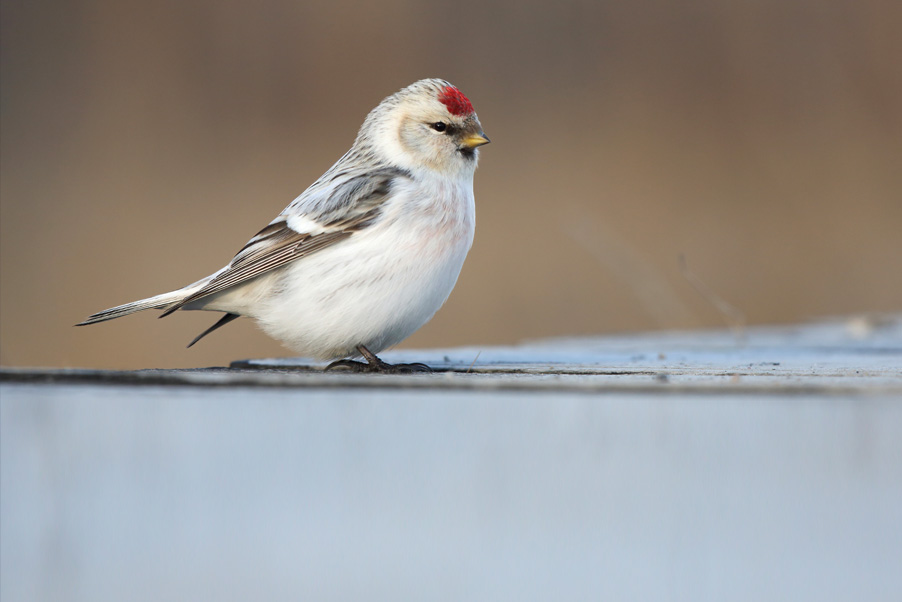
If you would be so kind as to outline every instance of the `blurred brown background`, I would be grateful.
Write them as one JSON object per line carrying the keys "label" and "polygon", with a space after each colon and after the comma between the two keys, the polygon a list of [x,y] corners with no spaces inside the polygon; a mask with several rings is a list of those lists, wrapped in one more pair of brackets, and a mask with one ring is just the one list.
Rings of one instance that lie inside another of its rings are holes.
{"label": "blurred brown background", "polygon": [[223,365],[234,359],[291,354],[242,319],[187,351],[183,345],[217,318],[214,314],[186,312],[158,321],[152,312],[78,330],[71,325],[94,311],[182,286],[217,269],[348,148],[364,115],[383,98],[420,77],[445,77],[469,95],[493,143],[484,149],[476,179],[477,239],[453,295],[434,320],[405,343],[405,347],[497,344],[553,335],[722,326],[724,317],[690,285],[678,266],[681,253],[704,284],[745,313],[750,323],[789,322],[827,315],[902,310],[902,2],[874,0],[486,2],[310,2],[267,0],[260,2],[85,0],[18,2],[2,0],[2,301],[2,364],[124,368]]}

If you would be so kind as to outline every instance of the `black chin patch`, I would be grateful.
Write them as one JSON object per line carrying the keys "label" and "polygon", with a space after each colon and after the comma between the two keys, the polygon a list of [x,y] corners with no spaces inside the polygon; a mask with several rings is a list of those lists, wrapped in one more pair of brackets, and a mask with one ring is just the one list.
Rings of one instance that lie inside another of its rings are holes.
{"label": "black chin patch", "polygon": [[458,151],[465,159],[472,160],[475,158],[475,148],[459,147]]}

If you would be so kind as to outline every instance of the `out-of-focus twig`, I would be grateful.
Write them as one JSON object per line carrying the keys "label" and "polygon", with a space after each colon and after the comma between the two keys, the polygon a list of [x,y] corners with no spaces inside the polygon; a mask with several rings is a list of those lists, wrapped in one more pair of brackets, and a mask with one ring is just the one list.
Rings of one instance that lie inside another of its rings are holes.
{"label": "out-of-focus twig", "polygon": [[568,236],[627,285],[636,298],[640,306],[657,324],[661,328],[673,328],[677,325],[684,326],[698,322],[692,312],[680,299],[675,289],[662,274],[627,241],[598,221],[581,216],[568,221],[562,229]]}
{"label": "out-of-focus twig", "polygon": [[467,370],[467,374],[471,372],[473,367],[481,354],[481,350],[480,350],[475,357],[473,361],[470,365]]}
{"label": "out-of-focus twig", "polygon": [[687,260],[684,255],[680,254],[678,259],[681,273],[688,282],[699,295],[713,306],[724,318],[729,327],[739,341],[744,341],[746,334],[746,318],[745,313],[719,296],[696,275],[689,269]]}

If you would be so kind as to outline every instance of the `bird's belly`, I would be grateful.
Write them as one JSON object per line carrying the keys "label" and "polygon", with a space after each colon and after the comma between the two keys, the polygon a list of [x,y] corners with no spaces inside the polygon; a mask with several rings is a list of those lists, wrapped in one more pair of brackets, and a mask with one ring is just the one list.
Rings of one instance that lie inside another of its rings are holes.
{"label": "bird's belly", "polygon": [[261,305],[255,317],[266,332],[299,353],[321,359],[330,359],[357,354],[356,345],[363,345],[375,353],[400,342],[426,323],[446,300],[455,284],[473,237],[472,220],[462,220],[452,224],[411,224],[411,228],[381,228],[377,225],[357,233],[348,239],[288,266],[282,272],[278,292]]}

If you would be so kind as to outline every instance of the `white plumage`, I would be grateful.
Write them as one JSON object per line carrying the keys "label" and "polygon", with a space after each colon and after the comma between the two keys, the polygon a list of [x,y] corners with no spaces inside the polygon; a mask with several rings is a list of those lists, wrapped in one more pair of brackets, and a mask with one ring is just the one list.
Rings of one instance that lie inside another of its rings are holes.
{"label": "white plumage", "polygon": [[253,317],[264,331],[298,353],[324,360],[364,355],[369,363],[335,362],[345,367],[379,370],[393,369],[373,355],[405,339],[429,320],[450,295],[473,240],[475,225],[473,178],[478,159],[477,147],[488,142],[472,106],[462,93],[442,79],[421,80],[385,99],[368,115],[351,149],[240,251],[226,267],[208,277],[175,291],[96,313],[79,325],[91,324],[150,308],[163,309],[165,315],[178,309],[222,311],[227,315],[193,342],[238,316]]}

